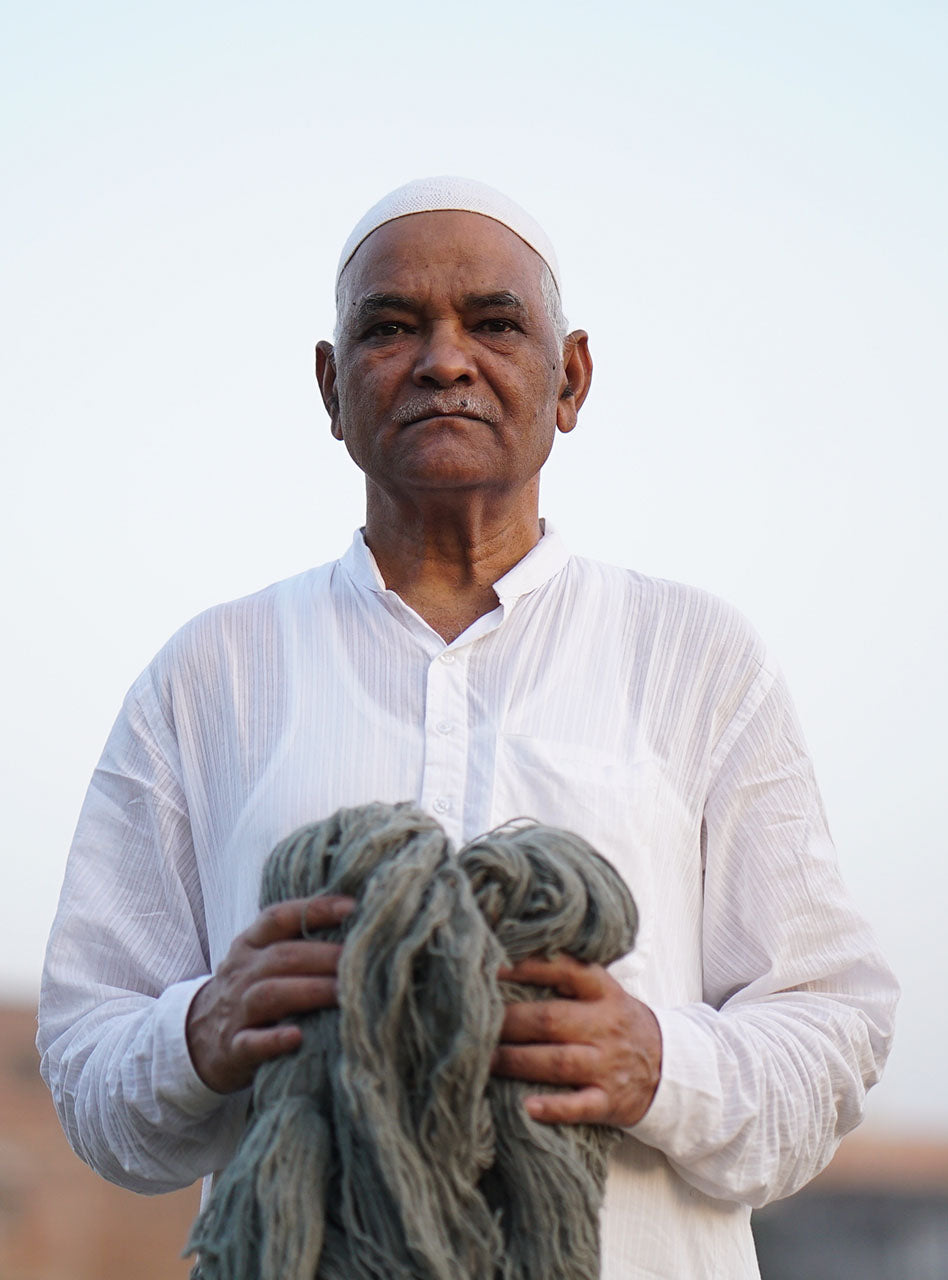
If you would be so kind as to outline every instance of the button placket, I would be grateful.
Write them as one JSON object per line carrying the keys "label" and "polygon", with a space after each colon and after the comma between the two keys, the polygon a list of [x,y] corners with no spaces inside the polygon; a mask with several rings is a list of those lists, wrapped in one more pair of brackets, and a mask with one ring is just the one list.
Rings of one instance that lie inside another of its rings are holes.
{"label": "button placket", "polygon": [[442,653],[429,664],[426,686],[425,729],[425,757],[420,805],[437,816],[455,842],[461,842],[467,767],[467,654],[448,651]]}

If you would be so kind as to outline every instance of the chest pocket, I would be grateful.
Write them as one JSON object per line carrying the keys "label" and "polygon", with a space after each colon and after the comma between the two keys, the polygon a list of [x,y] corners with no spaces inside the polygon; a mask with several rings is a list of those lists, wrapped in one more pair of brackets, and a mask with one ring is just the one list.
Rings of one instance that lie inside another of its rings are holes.
{"label": "chest pocket", "polygon": [[501,734],[497,740],[492,806],[492,826],[521,816],[568,829],[582,836],[618,870],[633,894],[639,913],[639,934],[634,951],[611,967],[611,972],[632,994],[640,995],[638,978],[647,964],[652,944],[655,911],[653,865],[657,772],[650,760],[624,761],[605,751],[514,734]]}

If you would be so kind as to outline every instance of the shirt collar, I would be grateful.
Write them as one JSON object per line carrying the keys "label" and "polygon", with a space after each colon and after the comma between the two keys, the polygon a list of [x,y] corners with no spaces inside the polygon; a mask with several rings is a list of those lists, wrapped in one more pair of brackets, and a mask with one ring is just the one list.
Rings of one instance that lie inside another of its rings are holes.
{"label": "shirt collar", "polygon": [[[518,562],[494,584],[495,593],[502,604],[508,604],[542,586],[565,566],[570,557],[570,553],[549,522],[545,519],[543,523],[544,531],[538,543]],[[385,593],[386,587],[373,555],[365,542],[362,528],[355,531],[351,546],[339,562],[357,587],[379,594]]]}

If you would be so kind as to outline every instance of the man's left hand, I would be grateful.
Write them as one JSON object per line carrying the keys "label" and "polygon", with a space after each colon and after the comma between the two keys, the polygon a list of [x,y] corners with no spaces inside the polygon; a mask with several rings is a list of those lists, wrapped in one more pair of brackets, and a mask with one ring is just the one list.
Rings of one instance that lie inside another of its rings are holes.
{"label": "man's left hand", "polygon": [[565,955],[548,960],[530,958],[500,973],[503,980],[553,987],[563,999],[512,1003],[506,1009],[499,1045],[492,1064],[494,1074],[534,1082],[570,1086],[567,1092],[532,1095],[524,1102],[532,1118],[549,1123],[595,1123],[626,1127],[640,1121],[651,1103],[660,1080],[662,1044],[658,1022],[650,1008],[627,993],[601,966],[583,964]]}

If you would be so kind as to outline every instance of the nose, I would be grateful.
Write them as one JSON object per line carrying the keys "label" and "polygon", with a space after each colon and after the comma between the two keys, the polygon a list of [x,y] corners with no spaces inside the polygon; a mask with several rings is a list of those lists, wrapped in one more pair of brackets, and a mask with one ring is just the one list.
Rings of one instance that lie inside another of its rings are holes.
{"label": "nose", "polygon": [[446,321],[439,321],[432,324],[417,357],[413,371],[413,380],[417,386],[437,386],[443,388],[458,384],[467,385],[476,380],[477,370],[468,336],[462,326]]}

